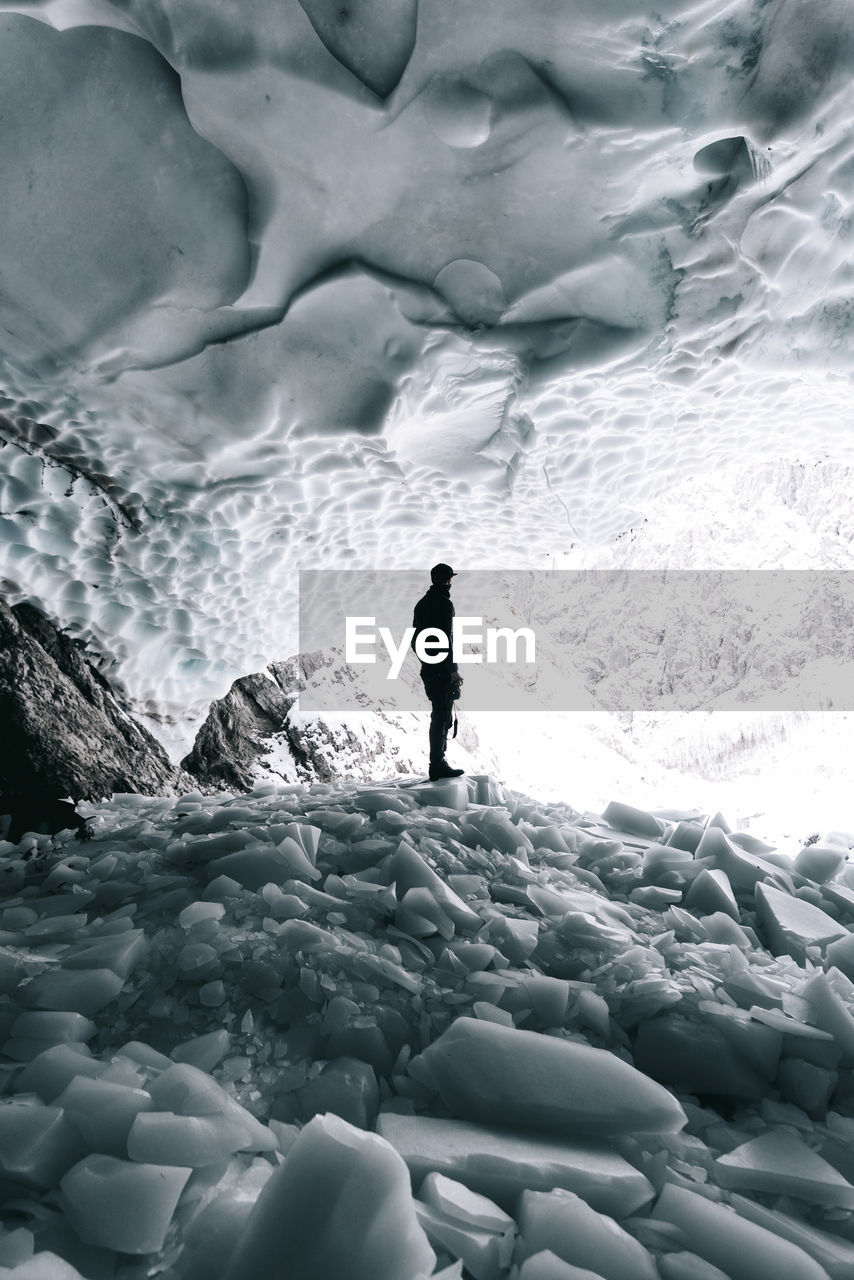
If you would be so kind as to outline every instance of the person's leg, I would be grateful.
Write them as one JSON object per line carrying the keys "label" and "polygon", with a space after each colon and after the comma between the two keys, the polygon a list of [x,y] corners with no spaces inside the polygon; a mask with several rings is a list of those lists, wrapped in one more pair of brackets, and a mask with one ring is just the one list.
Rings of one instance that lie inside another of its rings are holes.
{"label": "person's leg", "polygon": [[452,721],[452,700],[449,682],[436,677],[426,678],[422,675],[426,693],[431,703],[431,715],[429,731],[430,766],[434,767],[443,761],[447,743],[448,730]]}
{"label": "person's leg", "polygon": [[431,692],[431,704],[432,708],[429,733],[430,755],[430,762],[431,766],[439,764],[443,761],[446,749],[450,710],[449,705],[449,695],[439,687],[434,687]]}

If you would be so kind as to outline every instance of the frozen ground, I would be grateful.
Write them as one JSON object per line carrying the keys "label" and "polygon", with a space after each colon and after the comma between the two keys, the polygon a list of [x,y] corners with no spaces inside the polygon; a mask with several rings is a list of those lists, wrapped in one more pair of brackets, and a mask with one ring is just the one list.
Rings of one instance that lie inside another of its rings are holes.
{"label": "frozen ground", "polygon": [[854,1267],[854,976],[852,835],[826,831],[804,848],[790,841],[775,850],[752,834],[730,833],[722,816],[671,811],[657,815],[612,802],[602,816],[516,794],[484,774],[446,783],[260,784],[251,795],[154,799],[122,795],[90,809],[91,839],[28,837],[4,853],[0,946],[0,1116],[1,1274],[28,1280],[129,1280],[159,1274],[174,1280],[274,1280],[286,1256],[292,1280],[414,1280],[440,1274],[447,1280],[779,1280],[846,1280]]}

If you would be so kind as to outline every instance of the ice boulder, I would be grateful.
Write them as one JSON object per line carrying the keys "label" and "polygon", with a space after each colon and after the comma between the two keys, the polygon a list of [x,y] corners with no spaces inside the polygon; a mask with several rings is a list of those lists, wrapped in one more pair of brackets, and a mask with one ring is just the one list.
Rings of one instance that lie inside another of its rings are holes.
{"label": "ice boulder", "polygon": [[854,1187],[843,1176],[796,1135],[784,1129],[767,1132],[742,1144],[716,1160],[716,1176],[721,1185],[734,1189],[757,1191],[791,1196],[815,1204],[835,1205],[848,1210],[854,1208]]}
{"label": "ice boulder", "polygon": [[[155,1110],[137,1118],[128,1140],[134,1144],[135,1158],[151,1160],[151,1155],[143,1156],[142,1151],[150,1152],[157,1148],[171,1153],[167,1159],[162,1156],[154,1163],[175,1164],[175,1142],[180,1147],[179,1129],[186,1133],[188,1141],[190,1132],[194,1134],[193,1141],[198,1155],[206,1147],[202,1132],[205,1126],[178,1126],[171,1122],[184,1117],[198,1117],[206,1119],[208,1130],[217,1129],[217,1142],[224,1150],[276,1150],[277,1142],[271,1131],[235,1100],[209,1075],[187,1063],[176,1063],[171,1065],[150,1083],[149,1088]],[[174,1113],[170,1122],[168,1113]]]}
{"label": "ice boulder", "polygon": [[475,1280],[499,1280],[506,1272],[512,1253],[512,1237],[474,1227],[471,1223],[463,1222],[442,1210],[421,1202],[416,1202],[416,1215],[430,1242],[440,1252],[446,1252],[462,1261],[466,1272]]}
{"label": "ice boulder", "polygon": [[598,1137],[638,1132],[674,1132],[686,1125],[686,1114],[671,1093],[608,1051],[542,1034],[469,1018],[460,1018],[423,1052],[419,1061],[450,1111],[458,1117],[487,1124],[535,1128],[556,1136],[594,1135]]}
{"label": "ice boulder", "polygon": [[828,843],[822,844],[818,843],[806,846],[799,852],[794,861],[794,868],[797,873],[820,884],[833,879],[847,859],[847,846]]}
{"label": "ice boulder", "polygon": [[97,1077],[105,1071],[105,1064],[92,1056],[86,1045],[79,1042],[63,1042],[51,1046],[32,1059],[16,1079],[14,1087],[16,1092],[35,1092],[46,1102],[52,1102],[76,1076]]}
{"label": "ice boulder", "polygon": [[0,1106],[0,1174],[4,1179],[39,1188],[53,1187],[65,1172],[79,1159],[85,1149],[78,1132],[69,1122],[60,1108],[17,1102],[3,1102]]}
{"label": "ice boulder", "polygon": [[602,815],[605,822],[614,829],[648,838],[657,841],[665,833],[666,827],[665,823],[648,812],[617,801],[613,801],[608,804]]}
{"label": "ice boulder", "polygon": [[655,1263],[644,1247],[610,1217],[596,1211],[577,1195],[564,1189],[557,1189],[547,1193],[525,1191],[520,1198],[517,1217],[520,1234],[518,1256],[521,1260],[544,1250],[551,1251],[563,1260],[576,1266],[592,1268],[606,1280],[659,1280]]}
{"label": "ice boulder", "polygon": [[85,1157],[63,1177],[60,1184],[63,1211],[74,1230],[84,1242],[128,1254],[143,1254],[159,1251],[162,1247],[177,1204],[192,1169],[133,1163],[106,1155],[96,1154]]}
{"label": "ice boulder", "polygon": [[124,979],[108,968],[91,968],[71,971],[55,970],[39,974],[21,985],[15,994],[19,1004],[29,1008],[76,1012],[88,1018],[116,998],[124,984]]}
{"label": "ice boulder", "polygon": [[13,1268],[7,1269],[3,1267],[0,1271],[0,1280],[85,1280],[85,1278],[76,1268],[52,1251],[43,1250]]}
{"label": "ice boulder", "polygon": [[83,1138],[89,1151],[125,1157],[127,1153],[127,1136],[138,1113],[152,1109],[152,1098],[145,1090],[105,1080],[76,1075],[55,1101]]}
{"label": "ice boulder", "polygon": [[[204,1167],[226,1161],[237,1151],[251,1144],[241,1126],[222,1114],[211,1116],[179,1115],[169,1112],[150,1111],[136,1116],[127,1136],[126,1151],[131,1160],[145,1163],[174,1166]],[[275,1141],[270,1133],[268,1147]]]}
{"label": "ice boulder", "polygon": [[280,1280],[285,1265],[289,1280],[316,1280],[320,1276],[344,1280],[410,1280],[433,1271],[436,1258],[415,1215],[406,1165],[394,1149],[380,1137],[355,1128],[339,1117],[318,1116],[303,1129],[283,1163],[263,1188],[222,1280]]}
{"label": "ice boulder", "polygon": [[829,1280],[826,1270],[797,1245],[752,1222],[746,1221],[729,1207],[709,1200],[701,1195],[668,1183],[664,1187],[652,1214],[653,1219],[670,1223],[682,1231],[693,1252],[720,1269],[732,1280],[778,1280],[783,1275],[789,1280]]}
{"label": "ice boulder", "polygon": [[721,1017],[708,1014],[706,1020],[686,1017],[676,1012],[665,1012],[641,1022],[635,1044],[635,1060],[642,1071],[682,1092],[716,1095],[751,1100],[761,1099],[767,1091],[768,1083],[775,1073],[780,1050],[779,1032],[774,1042],[766,1041],[766,1028],[758,1023],[740,1022],[723,1007]]}
{"label": "ice boulder", "polygon": [[685,897],[685,906],[693,911],[705,914],[724,912],[738,922],[740,918],[739,911],[729,878],[724,870],[703,868],[693,881]]}
{"label": "ice boulder", "polygon": [[572,1190],[598,1211],[618,1217],[629,1215],[650,1201],[654,1191],[648,1179],[612,1149],[589,1141],[572,1142],[524,1132],[503,1130],[459,1121],[384,1112],[378,1118],[376,1131],[388,1140],[407,1162],[414,1185],[418,1185],[430,1172],[438,1172],[495,1201],[504,1209],[511,1210],[521,1192],[527,1189],[546,1191],[558,1186]]}
{"label": "ice boulder", "polygon": [[799,960],[804,960],[807,947],[812,946],[820,947],[849,933],[846,927],[812,904],[766,884],[758,883],[755,890],[755,903],[758,917],[767,934],[772,952],[776,955],[788,954]]}

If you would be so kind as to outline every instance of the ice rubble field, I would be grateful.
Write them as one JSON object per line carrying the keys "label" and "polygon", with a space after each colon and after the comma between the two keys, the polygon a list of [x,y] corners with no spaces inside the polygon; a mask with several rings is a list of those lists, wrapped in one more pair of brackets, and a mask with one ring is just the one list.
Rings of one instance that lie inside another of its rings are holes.
{"label": "ice rubble field", "polygon": [[91,840],[28,835],[16,846],[4,843],[0,949],[0,1187],[3,1205],[0,1274],[38,1280],[167,1277],[171,1280],[316,1280],[419,1280],[432,1275],[480,1280],[780,1280],[846,1280],[854,1271],[854,879],[841,833],[787,853],[728,829],[724,818],[647,812],[613,801],[602,816],[583,815],[564,803],[536,803],[483,775],[442,783],[259,785],[251,794],[150,799],[128,794],[90,808]]}

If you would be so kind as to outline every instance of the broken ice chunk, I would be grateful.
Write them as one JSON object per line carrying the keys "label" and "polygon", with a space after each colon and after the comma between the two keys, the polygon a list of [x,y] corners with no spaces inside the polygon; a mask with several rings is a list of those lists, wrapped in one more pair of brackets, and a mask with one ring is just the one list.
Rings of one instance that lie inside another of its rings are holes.
{"label": "broken ice chunk", "polygon": [[[843,1063],[847,1065],[854,1063],[854,1019],[845,1004],[833,988],[826,973],[818,972],[802,986],[800,993],[801,997],[807,1000],[815,1022],[819,1028],[831,1034],[843,1055]],[[830,973],[837,972],[831,968]]]}
{"label": "broken ice chunk", "polygon": [[13,1268],[27,1261],[33,1257],[34,1247],[34,1236],[32,1231],[22,1227],[18,1227],[7,1231],[0,1232],[0,1267]]}
{"label": "broken ice chunk", "polygon": [[525,919],[502,915],[491,919],[485,934],[481,936],[495,946],[513,964],[522,964],[535,950],[538,942],[539,932],[538,922],[534,919]]}
{"label": "broken ice chunk", "polygon": [[677,1131],[686,1123],[685,1113],[672,1094],[608,1051],[530,1031],[522,1031],[468,1018],[459,1018],[420,1057],[447,1107],[457,1116],[484,1123],[527,1126],[566,1136]]}
{"label": "broken ice chunk", "polygon": [[285,1258],[288,1280],[317,1280],[321,1275],[343,1280],[405,1280],[434,1270],[435,1256],[415,1215],[406,1166],[392,1146],[375,1134],[362,1132],[336,1116],[317,1116],[301,1132],[285,1160],[263,1188],[224,1275],[224,1280],[279,1280]]}
{"label": "broken ice chunk", "polygon": [[177,1062],[187,1063],[206,1073],[212,1071],[228,1052],[231,1044],[231,1036],[223,1027],[217,1030],[181,1043],[172,1050],[171,1056]]}
{"label": "broken ice chunk", "polygon": [[828,944],[826,951],[826,957],[828,965],[835,966],[850,980],[854,981],[854,932],[847,932],[844,936]]}
{"label": "broken ice chunk", "polygon": [[471,1190],[462,1183],[446,1177],[439,1173],[431,1173],[424,1180],[418,1193],[419,1199],[452,1217],[486,1231],[493,1231],[503,1234],[514,1230],[514,1220],[490,1199]]}
{"label": "broken ice chunk", "polygon": [[416,1201],[415,1206],[417,1217],[429,1240],[439,1251],[444,1250],[462,1261],[467,1272],[476,1280],[498,1280],[501,1275],[506,1273],[512,1251],[512,1244],[509,1239],[461,1221],[433,1206]]}
{"label": "broken ice chunk", "polygon": [[410,933],[415,937],[428,937],[438,932],[442,938],[449,939],[454,935],[454,925],[451,919],[428,889],[422,886],[415,886],[403,893],[395,914],[395,924],[401,931]]}
{"label": "broken ice chunk", "polygon": [[[133,1161],[153,1165],[202,1167],[226,1160],[238,1150],[249,1148],[244,1129],[223,1115],[208,1116],[184,1115],[149,1110],[136,1116],[127,1136],[127,1154]],[[271,1148],[276,1141],[271,1132],[266,1147]]]}
{"label": "broken ice chunk", "polygon": [[386,1112],[379,1115],[376,1131],[388,1140],[404,1158],[416,1186],[431,1172],[443,1173],[511,1210],[519,1193],[525,1189],[544,1190],[562,1186],[577,1193],[595,1208],[619,1218],[634,1212],[650,1200],[654,1192],[648,1180],[612,1149],[590,1142],[572,1142],[456,1121]]}
{"label": "broken ice chunk", "polygon": [[62,1176],[81,1156],[84,1146],[79,1134],[66,1118],[61,1108],[36,1105],[22,1102],[0,1101],[0,1171],[6,1179],[34,1187],[47,1188],[54,1186]]}
{"label": "broken ice chunk", "polygon": [[597,1212],[571,1191],[557,1189],[547,1193],[527,1191],[521,1195],[516,1216],[520,1234],[516,1254],[520,1261],[542,1250],[550,1250],[566,1262],[581,1267],[594,1268],[606,1280],[658,1280],[658,1274],[654,1261],[645,1248],[610,1217]]}
{"label": "broken ice chunk", "polygon": [[616,830],[650,838],[657,841],[664,833],[666,829],[665,823],[654,817],[651,813],[620,802],[611,801],[601,815],[606,823]]}
{"label": "broken ice chunk", "polygon": [[630,901],[653,910],[663,910],[668,906],[681,902],[683,890],[656,885],[643,885],[633,888],[629,895]]}
{"label": "broken ice chunk", "polygon": [[770,1209],[745,1196],[733,1194],[731,1198],[733,1207],[740,1215],[799,1246],[825,1268],[832,1280],[848,1280],[854,1273],[854,1245],[846,1239],[810,1225],[801,1219],[782,1212],[780,1208]]}
{"label": "broken ice chunk", "polygon": [[526,1008],[535,1012],[546,1026],[562,1025],[567,1010],[570,992],[569,982],[565,979],[518,970],[511,973],[505,970],[498,976],[502,978],[512,978],[512,983],[500,998],[501,1007],[516,1013]]}
{"label": "broken ice chunk", "polygon": [[824,844],[817,843],[803,847],[794,860],[794,868],[797,873],[820,884],[832,880],[847,859],[847,847],[828,843]]}
{"label": "broken ice chunk", "polygon": [[699,859],[712,859],[712,866],[725,872],[735,892],[748,892],[753,890],[758,883],[777,870],[774,864],[759,856],[741,848],[728,838],[722,829],[710,825],[705,831],[694,856]]}
{"label": "broken ice chunk", "polygon": [[42,1250],[31,1258],[10,1270],[2,1270],[2,1280],[37,1280],[86,1280],[78,1270],[53,1251]]}
{"label": "broken ice chunk", "polygon": [[772,952],[776,955],[788,954],[803,962],[807,946],[821,946],[838,938],[847,936],[848,930],[817,907],[769,885],[757,883],[755,891],[755,902],[758,917],[766,931]]}
{"label": "broken ice chunk", "polygon": [[761,1099],[767,1091],[768,1082],[756,1069],[755,1065],[740,1052],[741,1047],[728,1038],[722,1026],[699,1022],[677,1013],[663,1013],[640,1023],[635,1046],[635,1060],[641,1071],[684,1092],[725,1096],[746,1099]]}
{"label": "broken ice chunk", "polygon": [[[275,1150],[277,1141],[271,1131],[253,1116],[208,1075],[188,1063],[172,1064],[150,1083],[149,1088],[155,1107],[159,1112],[173,1112],[178,1116],[210,1117],[220,1126],[229,1143],[235,1143],[231,1150]],[[138,1117],[138,1127],[152,1135],[156,1126],[150,1125],[153,1118],[151,1114]]]}
{"label": "broken ice chunk", "polygon": [[715,1160],[716,1175],[721,1185],[734,1188],[790,1195],[815,1204],[835,1204],[848,1209],[854,1208],[854,1187],[840,1174],[796,1135],[784,1129],[767,1131]]}
{"label": "broken ice chunk", "polygon": [[693,1252],[721,1269],[730,1280],[780,1280],[781,1275],[799,1280],[827,1280],[827,1272],[800,1247],[753,1223],[742,1218],[732,1209],[722,1204],[715,1203],[696,1193],[667,1183],[651,1213],[654,1219],[663,1220],[681,1228]]}
{"label": "broken ice chunk", "polygon": [[47,1102],[52,1102],[76,1075],[92,1077],[100,1075],[105,1069],[105,1063],[92,1057],[91,1052],[84,1043],[70,1042],[55,1045],[38,1054],[17,1077],[14,1088],[16,1092],[35,1092]]}
{"label": "broken ice chunk", "polygon": [[739,911],[729,878],[724,870],[703,868],[693,881],[685,897],[685,906],[695,912],[706,914],[724,912],[736,921],[740,921]]}
{"label": "broken ice chunk", "polygon": [[154,1107],[150,1095],[144,1090],[102,1080],[77,1075],[57,1098],[56,1105],[63,1108],[68,1119],[80,1133],[89,1151],[126,1157],[128,1133],[137,1115]]}
{"label": "broken ice chunk", "polygon": [[527,1258],[519,1270],[517,1280],[603,1280],[601,1273],[584,1268],[580,1268],[566,1262],[550,1251],[544,1250]]}
{"label": "broken ice chunk", "polygon": [[225,876],[254,891],[260,890],[266,883],[283,884],[292,879],[319,880],[322,874],[313,866],[294,840],[286,838],[282,847],[258,845],[228,854],[208,864],[207,871],[211,880]]}
{"label": "broken ice chunk", "polygon": [[106,937],[90,944],[80,944],[63,956],[63,967],[67,969],[108,969],[122,978],[127,978],[145,956],[149,945],[142,929],[136,929]]}
{"label": "broken ice chunk", "polygon": [[9,1038],[4,1047],[4,1054],[19,1061],[30,1061],[51,1046],[61,1043],[83,1043],[95,1035],[96,1027],[92,1021],[77,1013],[69,1012],[31,1012],[19,1015],[12,1024]]}
{"label": "broken ice chunk", "polygon": [[307,1120],[316,1115],[331,1112],[358,1128],[369,1129],[373,1126],[379,1103],[379,1090],[375,1072],[368,1063],[352,1057],[341,1057],[325,1064],[321,1072],[296,1091],[303,1120]]}
{"label": "broken ice chunk", "polygon": [[412,846],[402,841],[393,857],[391,865],[391,876],[396,881],[398,895],[401,900],[410,888],[423,888],[429,890],[435,900],[457,928],[464,932],[473,932],[483,925],[480,916],[464,903],[461,899],[424,860]]}
{"label": "broken ice chunk", "polygon": [[130,1254],[144,1254],[161,1250],[176,1206],[192,1169],[134,1163],[106,1155],[87,1155],[61,1179],[61,1198],[65,1216],[81,1239],[90,1244]]}
{"label": "broken ice chunk", "polygon": [[111,970],[106,968],[95,968],[77,971],[56,970],[39,974],[19,987],[13,996],[23,1007],[62,1011],[77,1012],[88,1017],[100,1010],[117,996],[125,981]]}
{"label": "broken ice chunk", "polygon": [[837,1071],[828,1069],[798,1058],[787,1058],[781,1063],[776,1082],[782,1096],[814,1117],[821,1117],[826,1113],[830,1098],[838,1083],[839,1075]]}

